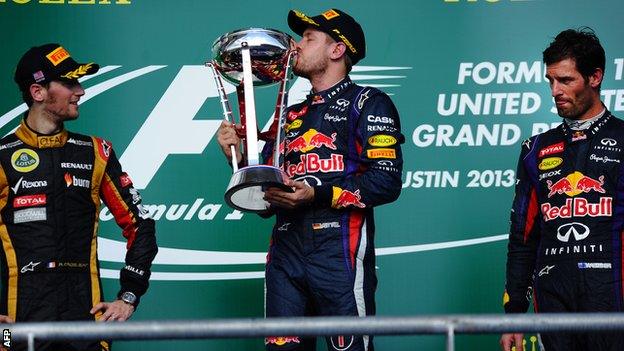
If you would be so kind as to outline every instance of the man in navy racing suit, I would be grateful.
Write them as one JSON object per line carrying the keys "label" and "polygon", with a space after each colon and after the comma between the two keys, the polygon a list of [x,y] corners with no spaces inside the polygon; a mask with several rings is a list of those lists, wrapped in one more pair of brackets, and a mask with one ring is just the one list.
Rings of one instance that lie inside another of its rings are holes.
{"label": "man in navy racing suit", "polygon": [[[528,139],[523,143],[518,165],[516,192],[511,215],[504,307],[506,313],[523,313],[527,311],[532,294],[535,312],[548,313],[571,312],[622,312],[622,234],[624,223],[624,122],[611,114],[600,101],[600,90],[605,68],[605,53],[593,31],[583,29],[562,31],[543,53],[551,89],[558,113],[565,120],[556,128]],[[624,350],[624,336],[620,333],[542,333],[538,339],[543,350]],[[503,351],[509,351],[514,344],[517,350],[522,350],[522,333],[505,334],[500,338]]]}
{"label": "man in navy racing suit", "polygon": [[[295,46],[297,52],[294,73],[311,81],[312,91],[305,100],[288,109],[284,145],[284,170],[291,179],[288,184],[295,190],[292,194],[272,187],[264,195],[276,217],[266,268],[266,317],[315,315],[366,316],[375,314],[374,292],[376,288],[373,207],[397,200],[401,189],[402,155],[400,145],[404,142],[397,110],[388,96],[379,90],[354,84],[347,75],[351,69],[365,54],[364,34],[359,24],[350,15],[333,8],[317,16],[309,17],[298,11],[289,11],[288,20],[290,28],[302,38]],[[372,337],[366,336],[339,335],[326,338],[329,350],[373,350]],[[266,337],[265,343],[268,350],[314,350],[314,340],[303,339],[298,336]],[[230,158],[230,145],[238,145],[239,141],[231,124],[224,122],[218,136],[223,152]],[[269,159],[274,146],[268,142],[263,152],[265,160]]]}

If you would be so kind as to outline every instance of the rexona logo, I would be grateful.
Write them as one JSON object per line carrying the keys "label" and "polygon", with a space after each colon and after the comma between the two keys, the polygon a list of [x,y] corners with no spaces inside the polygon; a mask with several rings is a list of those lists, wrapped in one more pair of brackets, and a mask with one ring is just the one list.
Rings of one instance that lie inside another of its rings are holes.
{"label": "rexona logo", "polygon": [[[202,65],[171,67],[160,65],[150,65],[134,69],[120,66],[102,66],[97,74],[80,78],[86,92],[79,104],[106,106],[115,104],[104,100],[115,94],[103,94],[108,91],[131,85],[135,91],[144,91],[140,84],[159,82],[163,85],[146,91],[159,91],[160,96],[130,100],[142,108],[128,108],[133,111],[147,110],[144,115],[131,114],[127,117],[137,119],[126,126],[136,126],[137,130],[124,129],[120,132],[118,126],[89,115],[80,116],[82,123],[97,123],[97,134],[105,138],[129,140],[128,146],[116,142],[114,149],[129,177],[121,176],[119,181],[122,186],[138,188],[144,198],[143,206],[157,222],[166,222],[171,227],[180,226],[179,230],[159,231],[158,235],[162,237],[175,235],[176,248],[160,247],[151,280],[194,280],[257,279],[265,274],[256,268],[266,262],[266,252],[262,246],[252,253],[243,241],[239,249],[218,251],[200,250],[202,237],[184,233],[190,228],[189,232],[211,233],[210,223],[217,225],[228,235],[228,224],[248,217],[224,204],[223,195],[231,172],[216,143],[212,141],[222,121],[218,92],[211,71]],[[287,168],[292,176],[317,185],[315,178],[325,172],[344,172],[344,155],[333,151],[335,137],[332,133],[324,134],[311,132],[291,145],[291,149],[298,149],[299,158]],[[119,231],[109,210],[103,205],[98,217],[102,221],[98,249],[100,261],[119,263],[123,268],[127,242],[116,239]],[[403,77],[395,72],[409,67],[355,66],[353,80],[358,84],[368,86],[391,82],[395,94],[401,94],[400,81]],[[65,162],[60,182],[67,189],[95,186],[84,174],[90,168],[96,169],[95,165]],[[12,156],[12,165],[23,173],[38,166],[39,157],[32,150],[22,148]],[[30,210],[44,209],[44,196],[18,199],[24,211],[21,220],[39,220],[45,213]],[[45,193],[46,188],[24,173],[23,179],[11,185],[18,196]],[[307,79],[294,79],[289,92],[290,105],[304,101],[311,88]],[[14,123],[28,108],[23,104],[0,114],[0,128],[9,133],[9,121]],[[378,251],[380,255],[422,251],[422,247],[415,245]],[[271,109],[264,110],[257,108],[260,129],[266,129],[271,120]],[[355,191],[352,196],[343,195],[341,203],[362,206]],[[382,116],[366,116],[386,128],[392,121]],[[235,86],[226,83],[226,91],[232,103],[236,103]],[[103,278],[117,278],[118,270],[102,268]],[[236,272],[229,268],[221,271],[214,266],[231,266],[253,265]],[[302,116],[290,124],[290,131],[304,133],[296,123],[307,118]],[[207,189],[222,188],[216,195],[187,195],[201,193]],[[381,149],[374,157],[392,157],[391,152]],[[211,164],[210,175],[196,171],[207,164]],[[214,180],[220,172],[224,176],[223,185]],[[27,193],[26,186],[40,186]],[[321,158],[316,150],[328,150]],[[151,106],[144,106],[147,101],[158,101]],[[265,105],[272,105],[274,101],[272,96]],[[76,2],[67,0],[59,3],[71,4]],[[160,194],[167,196],[167,200],[159,199]],[[75,128],[71,123],[66,126],[71,130]],[[205,106],[216,106],[207,111]],[[69,142],[90,144],[74,140]],[[212,266],[203,271],[201,267]],[[123,138],[114,138],[121,133]]]}

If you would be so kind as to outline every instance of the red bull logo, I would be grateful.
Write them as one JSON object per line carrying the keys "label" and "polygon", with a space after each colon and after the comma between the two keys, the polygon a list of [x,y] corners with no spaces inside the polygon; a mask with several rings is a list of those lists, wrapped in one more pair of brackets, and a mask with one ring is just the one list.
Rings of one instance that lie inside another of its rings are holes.
{"label": "red bull logo", "polygon": [[291,164],[290,162],[286,162],[285,167],[285,172],[291,177],[298,175],[303,175],[320,172],[325,173],[344,171],[343,155],[332,153],[328,159],[321,159],[319,155],[314,153],[309,154],[304,154],[300,156],[300,161],[296,164]]}
{"label": "red bull logo", "polygon": [[545,203],[541,205],[541,211],[545,221],[548,221],[559,218],[573,218],[589,216],[592,217],[600,217],[604,216],[609,217],[612,215],[612,197],[601,197],[598,203],[590,203],[586,198],[581,198],[567,199],[563,206],[553,206],[549,203]]}
{"label": "red bull logo", "polygon": [[326,135],[318,132],[314,129],[310,129],[310,130],[288,142],[286,146],[286,153],[288,154],[292,151],[305,153],[316,148],[326,147],[333,150],[336,150],[335,142],[337,133],[332,133],[331,138]]}
{"label": "red bull logo", "polygon": [[347,190],[342,190],[339,194],[337,198],[334,203],[334,208],[341,208],[346,207],[350,205],[361,208],[364,208],[365,206],[361,201],[360,189],[359,189],[354,192]]}
{"label": "red bull logo", "polygon": [[280,346],[284,345],[288,343],[295,343],[299,344],[301,342],[300,341],[299,337],[292,336],[288,336],[286,337],[269,337],[265,338],[265,345],[272,344],[274,344]]}
{"label": "red bull logo", "polygon": [[552,181],[546,180],[549,191],[548,195],[548,199],[556,194],[565,194],[572,197],[582,193],[587,193],[594,191],[601,193],[605,193],[604,184],[604,176],[601,175],[597,180],[585,175],[577,171],[553,183]]}

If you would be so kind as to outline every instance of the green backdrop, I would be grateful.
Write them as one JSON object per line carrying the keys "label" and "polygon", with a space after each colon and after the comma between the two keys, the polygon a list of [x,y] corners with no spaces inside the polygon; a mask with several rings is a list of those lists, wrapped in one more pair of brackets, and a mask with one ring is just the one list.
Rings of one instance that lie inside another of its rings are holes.
{"label": "green backdrop", "polygon": [[[213,40],[225,32],[244,27],[268,27],[287,31],[286,14],[292,7],[313,15],[335,6],[357,17],[367,34],[368,54],[351,75],[360,84],[377,86],[391,95],[400,112],[404,135],[404,189],[398,201],[377,209],[378,314],[386,316],[501,312],[508,219],[517,156],[522,140],[561,121],[553,111],[540,53],[560,30],[587,25],[595,29],[608,54],[603,94],[608,108],[617,115],[624,116],[624,85],[622,80],[624,61],[624,27],[620,25],[624,4],[618,0],[479,0],[297,1],[109,0],[0,0],[0,23],[2,50],[0,57],[0,133],[7,134],[18,125],[23,107],[11,75],[19,56],[32,45],[60,41],[79,61],[95,60],[103,67],[100,74],[86,81],[80,120],[67,124],[68,129],[109,138],[156,217],[160,252],[154,266],[151,286],[133,320],[259,317],[263,315],[263,263],[272,221],[234,212],[225,205],[223,195],[231,174],[213,137],[222,115],[212,77],[205,67]],[[102,215],[100,254],[107,297],[111,298],[117,290],[116,276],[125,252],[120,231],[105,210]],[[261,339],[193,341],[117,342],[114,349],[118,350],[211,350],[262,350]],[[443,336],[377,337],[377,350],[440,350],[444,348]],[[456,350],[497,350],[497,335],[459,336]],[[256,90],[260,124],[269,119],[276,93],[275,87]],[[302,98],[310,85],[298,78],[291,87],[291,104]]]}

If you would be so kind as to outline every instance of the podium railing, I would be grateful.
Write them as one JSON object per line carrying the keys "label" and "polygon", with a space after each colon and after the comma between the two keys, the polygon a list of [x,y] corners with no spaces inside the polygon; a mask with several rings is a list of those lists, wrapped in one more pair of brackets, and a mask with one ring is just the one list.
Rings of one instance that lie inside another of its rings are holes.
{"label": "podium railing", "polygon": [[456,334],[484,334],[512,332],[547,332],[580,331],[586,332],[601,331],[624,331],[624,313],[597,313],[593,314],[458,315],[447,315],[400,317],[331,317],[231,319],[158,321],[132,321],[120,323],[72,322],[23,323],[2,325],[9,330],[12,341],[28,341],[29,351],[35,351],[34,340],[84,340],[88,339],[129,340],[198,339],[243,338],[295,335],[302,336],[346,335],[394,335],[445,334],[447,338],[446,351],[454,351]]}

